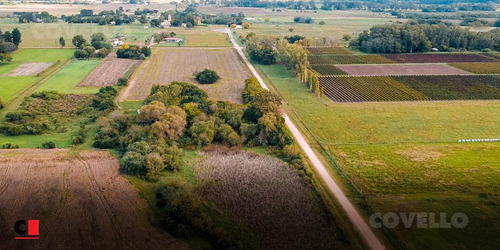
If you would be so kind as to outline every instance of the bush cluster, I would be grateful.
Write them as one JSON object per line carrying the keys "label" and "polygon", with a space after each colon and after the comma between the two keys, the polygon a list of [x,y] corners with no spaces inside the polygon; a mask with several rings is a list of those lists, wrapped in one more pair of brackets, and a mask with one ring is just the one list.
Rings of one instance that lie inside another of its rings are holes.
{"label": "bush cluster", "polygon": [[201,84],[212,84],[214,83],[220,78],[216,72],[212,70],[206,69],[204,69],[204,70],[196,74],[196,80]]}
{"label": "bush cluster", "polygon": [[144,45],[141,49],[139,46],[135,45],[131,45],[129,46],[125,44],[125,45],[118,49],[116,53],[118,58],[138,59],[143,60],[151,55],[151,49]]}

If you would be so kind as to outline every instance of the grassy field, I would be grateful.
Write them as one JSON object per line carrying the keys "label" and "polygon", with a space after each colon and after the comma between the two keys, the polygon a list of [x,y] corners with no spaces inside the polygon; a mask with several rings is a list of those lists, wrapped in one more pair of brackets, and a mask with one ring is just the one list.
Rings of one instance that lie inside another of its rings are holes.
{"label": "grassy field", "polygon": [[6,102],[8,102],[18,93],[35,82],[36,82],[38,78],[36,77],[29,76],[26,76],[22,77],[0,77],[0,98],[1,98]]}
{"label": "grassy field", "polygon": [[44,62],[55,63],[59,61],[63,62],[69,59],[73,54],[73,49],[20,49],[12,54],[13,58],[12,62],[8,63],[0,63],[0,97],[7,102],[17,95],[22,90],[39,80],[39,77],[35,76],[27,76],[7,77],[2,75],[6,74],[20,65],[31,62]]}
{"label": "grassy field", "polygon": [[70,94],[85,94],[96,93],[99,89],[99,87],[76,87],[100,62],[100,60],[74,60],[64,67],[51,78],[37,89],[36,91],[51,90],[58,91],[59,93]]}
{"label": "grassy field", "polygon": [[[356,34],[368,29],[374,25],[384,24],[393,19],[386,17],[351,17],[352,13],[344,12],[342,17],[331,12],[323,12],[319,14],[307,13],[294,13],[290,15],[282,16],[275,16],[271,11],[269,14],[263,15],[259,15],[257,20],[252,22],[252,29],[244,30],[239,30],[236,32],[242,36],[254,31],[257,35],[280,36],[288,36],[299,35],[314,39],[325,37],[330,37],[339,42],[344,34]],[[294,23],[292,19],[296,16],[307,16],[312,17],[316,22],[312,24],[304,24]],[[319,21],[324,21],[326,25],[319,25]],[[267,24],[264,20],[266,18],[271,18]],[[292,32],[288,29],[293,28]]]}
{"label": "grassy field", "polygon": [[[411,102],[385,103],[356,103],[342,104],[334,103],[325,98],[320,99],[312,94],[283,67],[276,65],[268,66],[256,65],[258,71],[267,77],[286,100],[292,118],[303,128],[315,148],[326,157],[336,159],[340,166],[336,171],[343,176],[353,192],[351,198],[364,209],[368,216],[373,212],[443,212],[448,214],[448,220],[453,213],[460,212],[467,214],[470,222],[465,229],[423,229],[399,227],[393,230],[386,231],[386,236],[394,243],[410,249],[432,248],[437,249],[462,248],[493,248],[498,245],[498,205],[500,201],[498,194],[500,179],[500,143],[482,143],[466,144],[458,143],[457,139],[476,138],[500,138],[500,113],[494,111],[500,109],[500,101]],[[314,139],[319,140],[320,146]]]}
{"label": "grassy field", "polygon": [[[174,32],[176,33],[176,37],[184,39],[184,43],[180,46],[191,47],[230,47],[232,46],[228,37],[225,33],[214,31],[216,30],[226,28],[223,26],[210,26],[206,27],[202,26],[198,26],[197,28],[191,29],[176,27],[170,27],[166,29],[156,29],[155,32],[163,31],[167,33]],[[165,43],[154,45],[157,47],[178,47],[177,43],[170,42]]]}
{"label": "grassy field", "polygon": [[60,46],[58,42],[61,35],[66,41],[66,47],[72,47],[71,42],[72,37],[81,34],[88,40],[90,40],[90,36],[94,33],[103,32],[109,39],[117,35],[125,35],[125,42],[136,43],[144,43],[152,34],[153,28],[144,29],[144,25],[138,23],[132,24],[115,26],[109,25],[102,25],[86,23],[79,24],[62,22],[50,23],[18,23],[16,19],[0,19],[0,29],[4,31],[7,30],[11,30],[17,27],[21,31],[22,37],[22,42],[19,47],[58,47]]}

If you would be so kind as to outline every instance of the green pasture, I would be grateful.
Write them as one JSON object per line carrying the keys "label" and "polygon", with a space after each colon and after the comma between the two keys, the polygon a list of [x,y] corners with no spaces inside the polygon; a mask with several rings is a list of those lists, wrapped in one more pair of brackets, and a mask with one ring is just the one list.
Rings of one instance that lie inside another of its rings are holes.
{"label": "green pasture", "polygon": [[152,28],[145,29],[143,25],[138,23],[118,25],[102,25],[87,23],[68,23],[61,21],[54,23],[18,23],[16,19],[0,19],[0,29],[4,31],[7,30],[11,30],[17,27],[21,31],[22,37],[22,42],[19,47],[59,47],[59,38],[62,37],[66,40],[66,47],[73,47],[70,40],[76,35],[82,35],[90,42],[90,36],[94,33],[102,32],[110,39],[119,35],[123,35],[126,42],[135,43],[144,43],[152,34]]}
{"label": "green pasture", "polygon": [[[500,138],[500,101],[471,101],[360,103],[334,103],[327,99],[316,97],[287,70],[279,65],[264,66],[255,64],[256,68],[272,87],[284,97],[290,116],[302,130],[314,147],[319,150],[339,175],[344,176],[345,185],[352,190],[351,199],[362,208],[368,217],[375,212],[405,212],[422,212],[447,213],[448,219],[455,213],[466,213],[470,223],[463,229],[402,228],[384,230],[386,236],[394,246],[410,249],[493,248],[499,245],[498,232],[500,218],[498,214],[500,182],[500,143],[459,143],[458,139],[489,138]],[[339,169],[333,167],[333,158],[339,165]]]}
{"label": "green pasture", "polygon": [[100,62],[100,60],[92,60],[74,60],[72,61],[61,69],[51,78],[46,82],[41,85],[36,91],[41,91],[45,90],[50,91],[56,91],[60,93],[67,94],[90,94],[98,92],[99,87],[76,87]]}

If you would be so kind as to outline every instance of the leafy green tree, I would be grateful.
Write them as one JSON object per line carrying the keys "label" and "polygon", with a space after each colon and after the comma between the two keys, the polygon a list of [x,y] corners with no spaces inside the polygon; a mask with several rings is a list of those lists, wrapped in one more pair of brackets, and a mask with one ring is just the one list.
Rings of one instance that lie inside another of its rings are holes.
{"label": "leafy green tree", "polygon": [[21,37],[21,33],[18,28],[15,28],[12,32],[12,41],[17,47],[22,42]]}
{"label": "leafy green tree", "polygon": [[61,47],[65,47],[66,43],[65,44],[65,39],[62,37],[59,38],[59,43]]}
{"label": "leafy green tree", "polygon": [[140,108],[139,121],[146,124],[151,124],[155,122],[160,120],[167,111],[167,109],[163,103],[158,101],[154,101]]}
{"label": "leafy green tree", "polygon": [[106,36],[101,32],[97,33],[95,33],[91,35],[91,45],[96,49],[106,48],[108,50],[112,49],[112,47],[110,43],[107,40]]}
{"label": "leafy green tree", "polygon": [[81,35],[77,35],[72,38],[72,43],[74,46],[75,47],[79,49],[83,49],[84,46],[86,42],[86,39]]}
{"label": "leafy green tree", "polygon": [[3,35],[3,40],[6,42],[13,42],[13,40],[12,35],[10,31],[6,31]]}

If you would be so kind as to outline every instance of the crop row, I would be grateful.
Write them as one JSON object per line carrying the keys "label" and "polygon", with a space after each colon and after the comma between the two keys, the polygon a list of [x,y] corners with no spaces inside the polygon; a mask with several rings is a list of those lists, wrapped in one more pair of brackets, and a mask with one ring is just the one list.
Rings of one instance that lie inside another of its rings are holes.
{"label": "crop row", "polygon": [[333,55],[331,54],[343,55],[352,54],[354,53],[350,50],[346,48],[340,47],[311,47],[307,49],[310,51],[309,52],[313,55],[319,55],[326,54]]}
{"label": "crop row", "polygon": [[494,62],[499,60],[490,57],[484,56],[480,54],[392,54],[383,56],[387,58],[398,63],[462,63],[485,62]]}
{"label": "crop row", "polygon": [[385,101],[450,100],[492,99],[500,99],[500,77],[491,75],[466,75],[464,76],[407,76],[389,77],[385,76],[379,77],[339,77],[331,76],[319,77],[320,85],[324,90],[325,95],[334,101],[341,102]]}
{"label": "crop row", "polygon": [[500,62],[490,62],[486,63],[466,63],[450,64],[450,65],[472,73],[479,74],[500,74]]}
{"label": "crop row", "polygon": [[337,67],[336,67],[332,65],[312,65],[312,69],[316,71],[321,75],[347,75],[347,73]]}
{"label": "crop row", "polygon": [[[390,77],[326,77],[320,79],[322,86],[333,85],[333,86],[346,85],[360,96],[361,96],[363,100],[370,101],[405,101],[428,100],[427,96],[401,83]],[[329,96],[333,96],[337,97],[340,93],[336,93],[335,89],[324,87],[325,93]],[[356,100],[348,100],[352,102]]]}
{"label": "crop row", "polygon": [[460,100],[483,99],[500,99],[500,78],[496,76],[486,75],[470,75],[466,76],[407,76],[393,77],[397,80],[414,89],[419,91],[428,96],[430,100]]}
{"label": "crop row", "polygon": [[393,63],[395,62],[383,56],[379,55],[325,55],[319,56],[313,55],[308,57],[311,64],[384,64]]}

